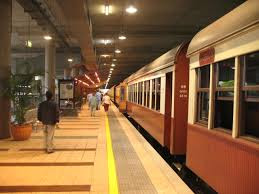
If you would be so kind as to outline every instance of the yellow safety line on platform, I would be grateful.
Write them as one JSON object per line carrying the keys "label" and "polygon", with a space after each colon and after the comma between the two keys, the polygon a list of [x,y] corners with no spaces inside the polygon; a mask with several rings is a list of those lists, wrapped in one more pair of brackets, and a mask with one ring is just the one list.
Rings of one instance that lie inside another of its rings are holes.
{"label": "yellow safety line on platform", "polygon": [[112,146],[112,144],[110,132],[109,121],[107,115],[105,115],[106,133],[107,148],[108,162],[108,170],[109,188],[109,194],[119,194],[117,178],[115,162]]}

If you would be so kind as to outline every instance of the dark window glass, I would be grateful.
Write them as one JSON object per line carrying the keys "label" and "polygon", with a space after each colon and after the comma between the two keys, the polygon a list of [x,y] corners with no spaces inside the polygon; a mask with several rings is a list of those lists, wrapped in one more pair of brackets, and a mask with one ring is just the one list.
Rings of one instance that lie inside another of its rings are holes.
{"label": "dark window glass", "polygon": [[248,85],[250,86],[259,85],[259,52],[257,52],[255,53],[249,54],[244,57],[243,58],[243,62],[245,63],[244,68],[245,77],[245,81],[244,85],[246,86]]}
{"label": "dark window glass", "polygon": [[207,124],[208,122],[209,106],[209,92],[198,92],[198,101],[197,106],[198,104],[197,111],[198,116],[197,114],[198,123],[199,122],[200,122],[204,124]]}
{"label": "dark window glass", "polygon": [[233,120],[233,110],[234,82],[235,60],[236,59],[233,58],[219,62],[214,65],[216,69],[216,83],[215,114],[214,127],[217,128],[223,128],[227,130],[232,130]]}
{"label": "dark window glass", "polygon": [[150,80],[148,80],[147,83],[147,103],[146,105],[149,109],[150,105]]}
{"label": "dark window glass", "polygon": [[197,97],[197,122],[207,125],[208,123],[209,104],[209,96],[210,78],[210,65],[206,65],[208,66],[204,66],[197,69],[198,74],[198,78]]}
{"label": "dark window glass", "polygon": [[135,103],[138,103],[138,84],[135,84]]}
{"label": "dark window glass", "polygon": [[259,52],[255,52],[241,57],[241,63],[243,71],[244,78],[243,83],[242,99],[241,114],[241,128],[242,134],[254,137],[259,138]]}
{"label": "dark window glass", "polygon": [[152,101],[151,108],[154,109],[155,109],[155,102],[156,98],[155,100],[156,93],[156,89],[155,91],[156,87],[155,89],[156,85],[155,80],[154,78],[152,81]]}
{"label": "dark window glass", "polygon": [[222,61],[216,64],[217,70],[217,75],[218,79],[217,83],[217,87],[234,87],[234,74],[235,60],[236,59],[232,58],[224,61]]}
{"label": "dark window glass", "polygon": [[160,95],[161,91],[161,78],[157,78],[156,81],[156,110],[159,111],[160,111],[160,97],[161,93]]}
{"label": "dark window glass", "polygon": [[209,88],[210,82],[210,65],[206,65],[208,66],[204,66],[198,69],[199,75],[199,88]]}
{"label": "dark window glass", "polygon": [[144,84],[144,106],[146,106],[147,101],[146,96],[147,98],[147,81],[145,81]]}
{"label": "dark window glass", "polygon": [[138,84],[138,95],[139,93],[138,100],[139,98],[138,103],[140,105],[142,105],[142,101],[143,91],[143,83],[141,82],[139,83]]}

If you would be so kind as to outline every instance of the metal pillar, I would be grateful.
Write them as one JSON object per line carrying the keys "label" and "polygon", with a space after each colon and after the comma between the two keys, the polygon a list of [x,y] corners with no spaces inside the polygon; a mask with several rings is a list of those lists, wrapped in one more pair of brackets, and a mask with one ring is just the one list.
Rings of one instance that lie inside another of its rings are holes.
{"label": "metal pillar", "polygon": [[0,49],[0,111],[0,138],[6,138],[10,137],[10,115],[11,117],[10,110],[11,106],[10,105],[10,99],[2,95],[1,95],[6,87],[8,83],[8,78],[9,80],[11,70],[10,65],[10,51],[11,45],[12,13],[12,0],[5,0],[0,2],[0,40],[1,44]]}
{"label": "metal pillar", "polygon": [[53,97],[55,93],[55,77],[56,59],[56,49],[54,40],[48,40],[46,41],[45,50],[45,91],[49,90],[50,91],[53,93]]}

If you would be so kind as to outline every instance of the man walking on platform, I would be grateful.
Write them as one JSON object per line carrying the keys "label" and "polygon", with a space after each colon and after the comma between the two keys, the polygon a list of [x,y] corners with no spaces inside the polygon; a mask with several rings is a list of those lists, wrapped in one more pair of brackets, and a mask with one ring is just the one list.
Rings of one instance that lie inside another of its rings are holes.
{"label": "man walking on platform", "polygon": [[59,121],[59,109],[57,105],[53,99],[52,101],[52,96],[53,96],[52,92],[48,91],[47,90],[46,95],[47,100],[43,102],[40,103],[38,109],[38,120],[42,122],[44,126],[44,141],[46,148],[46,152],[49,153],[53,153],[54,151],[54,147],[53,143],[54,137],[55,126]]}

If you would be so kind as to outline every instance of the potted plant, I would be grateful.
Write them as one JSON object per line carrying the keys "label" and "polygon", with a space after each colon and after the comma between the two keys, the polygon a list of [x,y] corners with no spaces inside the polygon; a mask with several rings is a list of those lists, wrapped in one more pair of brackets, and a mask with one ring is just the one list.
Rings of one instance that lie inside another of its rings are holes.
{"label": "potted plant", "polygon": [[29,74],[25,75],[11,75],[8,86],[5,92],[5,96],[6,95],[11,99],[12,103],[12,118],[11,133],[14,140],[25,140],[29,138],[30,138],[32,130],[32,124],[27,121],[26,122],[25,116],[27,111],[31,108],[30,106],[30,102],[32,91],[32,86],[31,86],[34,76],[30,74],[28,75]]}

